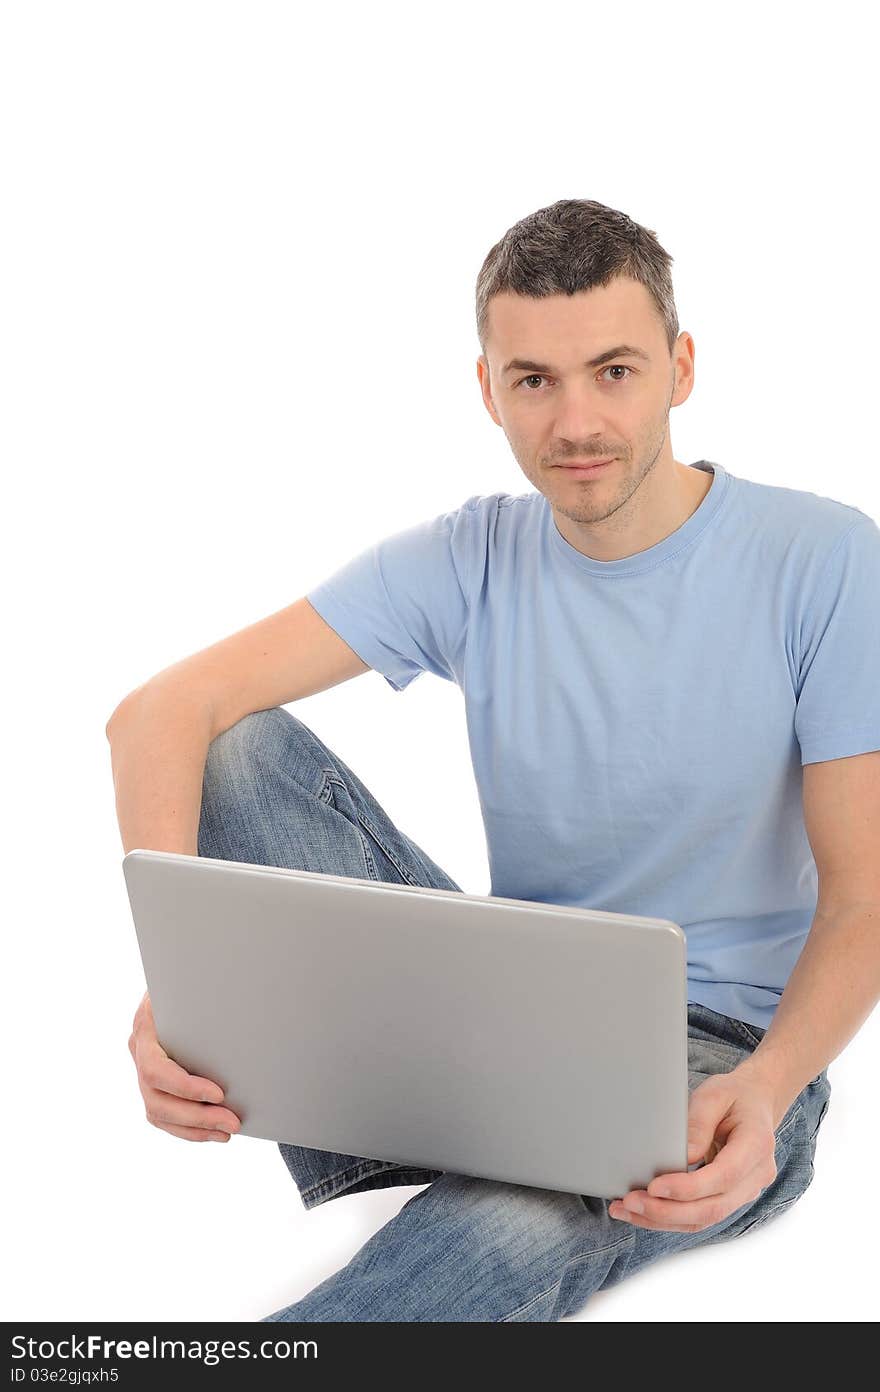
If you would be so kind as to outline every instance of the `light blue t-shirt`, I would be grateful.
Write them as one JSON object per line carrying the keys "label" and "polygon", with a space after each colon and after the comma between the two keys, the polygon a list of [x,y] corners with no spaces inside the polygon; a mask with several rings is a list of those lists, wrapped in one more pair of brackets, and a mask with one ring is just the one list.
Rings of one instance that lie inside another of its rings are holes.
{"label": "light blue t-shirt", "polygon": [[688,1000],[766,1029],[813,921],[819,880],[804,824],[801,765],[880,749],[880,528],[860,509],[814,493],[744,480],[705,460],[694,466],[714,475],[708,494],[681,527],[649,549],[610,562],[589,559],[563,538],[542,493],[472,495],[458,508],[403,530],[369,547],[306,594],[316,611],[398,692],[425,670],[459,685],[464,695],[470,749],[486,834],[492,895],[670,919],[687,935]]}

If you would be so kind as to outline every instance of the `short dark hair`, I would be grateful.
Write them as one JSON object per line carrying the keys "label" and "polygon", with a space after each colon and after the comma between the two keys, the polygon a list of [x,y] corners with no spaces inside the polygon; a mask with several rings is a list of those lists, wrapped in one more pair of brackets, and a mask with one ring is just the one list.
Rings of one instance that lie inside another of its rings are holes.
{"label": "short dark hair", "polygon": [[489,251],[478,274],[476,289],[477,333],[485,356],[489,303],[493,295],[507,291],[537,298],[560,293],[572,294],[607,284],[618,277],[627,277],[643,284],[650,293],[664,327],[670,355],[680,331],[670,272],[673,257],[661,246],[654,231],[641,226],[625,214],[593,200],[562,199],[517,221]]}

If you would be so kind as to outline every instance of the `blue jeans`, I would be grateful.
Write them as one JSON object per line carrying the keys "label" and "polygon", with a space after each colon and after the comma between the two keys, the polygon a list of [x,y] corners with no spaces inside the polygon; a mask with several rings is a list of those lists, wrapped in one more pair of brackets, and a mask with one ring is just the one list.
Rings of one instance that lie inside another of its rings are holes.
{"label": "blue jeans", "polygon": [[[399,1185],[426,1185],[338,1271],[293,1304],[265,1317],[265,1321],[450,1322],[557,1321],[580,1310],[595,1290],[608,1289],[647,1264],[675,1252],[740,1236],[789,1209],[811,1184],[818,1130],[828,1105],[830,1087],[825,1070],[797,1096],[776,1131],[776,1178],[753,1200],[716,1225],[692,1234],[639,1228],[609,1217],[607,1199],[519,1185],[283,1143],[278,1147],[307,1210],[340,1195]],[[282,707],[252,713],[210,742],[204,777],[197,851],[202,856],[461,891],[445,872],[394,824],[358,777],[302,722]],[[688,1067],[691,1092],[710,1074],[730,1071],[755,1049],[765,1031],[695,1004],[688,1004]]]}

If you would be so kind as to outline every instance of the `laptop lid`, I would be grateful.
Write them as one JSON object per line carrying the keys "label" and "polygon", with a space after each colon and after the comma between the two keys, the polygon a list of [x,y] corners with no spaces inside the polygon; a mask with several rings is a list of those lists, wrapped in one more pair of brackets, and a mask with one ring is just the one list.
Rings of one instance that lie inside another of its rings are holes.
{"label": "laptop lid", "polygon": [[124,856],[123,869],[159,1041],[182,1067],[219,1083],[246,1136],[611,1199],[645,1185],[658,1174],[686,1170],[688,1109],[686,943],[682,929],[672,921],[135,848]]}

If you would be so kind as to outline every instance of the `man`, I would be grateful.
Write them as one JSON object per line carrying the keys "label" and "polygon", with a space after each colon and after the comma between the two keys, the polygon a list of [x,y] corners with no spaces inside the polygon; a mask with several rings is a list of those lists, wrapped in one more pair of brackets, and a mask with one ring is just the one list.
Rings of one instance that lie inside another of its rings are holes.
{"label": "man", "polygon": [[[558,1321],[647,1263],[693,1245],[729,1240],[789,1209],[811,1183],[818,1130],[831,1095],[826,1072],[880,997],[880,708],[880,659],[874,618],[880,593],[880,529],[859,508],[802,491],[754,483],[703,460],[690,467],[673,458],[667,415],[693,390],[694,341],[677,327],[667,255],[651,232],[599,203],[563,200],[518,222],[488,254],[477,281],[478,377],[485,405],[536,492],[481,496],[371,546],[295,604],[156,675],[122,702],[108,722],[123,844],[453,889],[460,888],[394,824],[353,772],[283,705],[374,668],[399,692],[424,670],[462,686],[495,895],[667,918],[683,926],[688,947],[689,1161],[700,1168],[662,1177],[614,1202],[286,1145],[280,1147],[307,1209],[339,1194],[396,1184],[426,1184],[337,1274],[268,1320]],[[212,1081],[189,1076],[163,1053],[145,996],[129,1039],[149,1120],[180,1138],[227,1140],[239,1124]]]}

